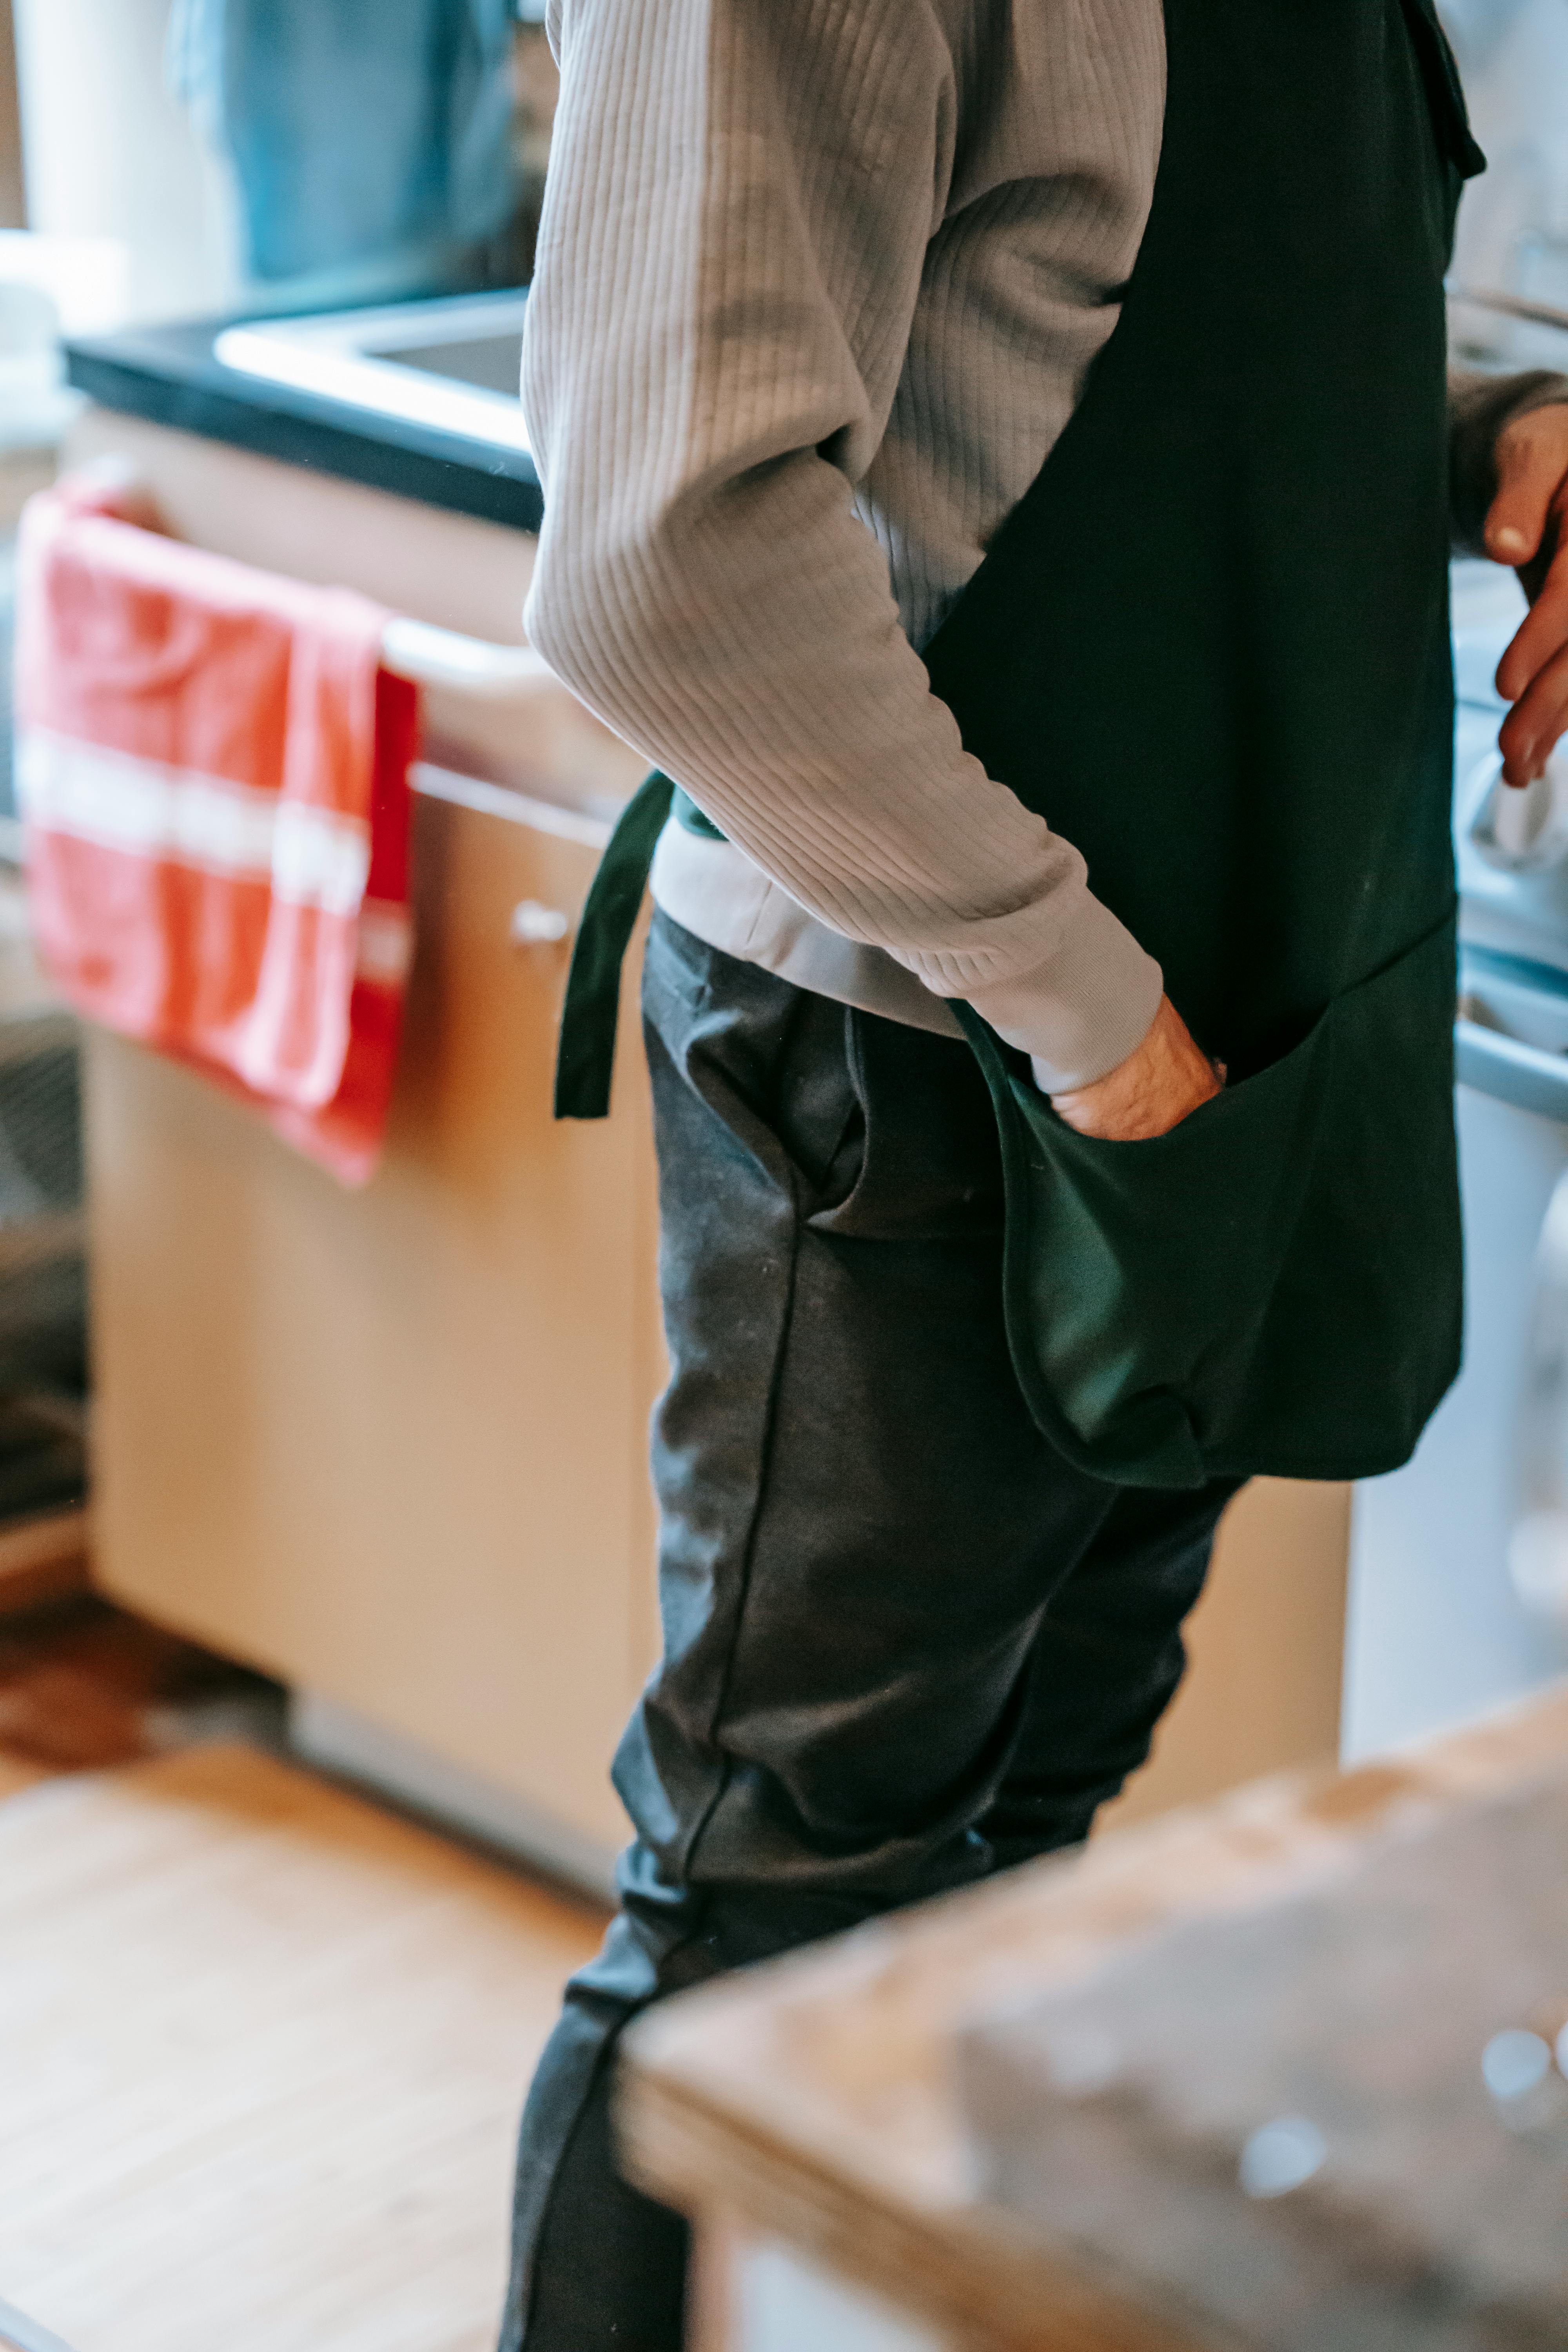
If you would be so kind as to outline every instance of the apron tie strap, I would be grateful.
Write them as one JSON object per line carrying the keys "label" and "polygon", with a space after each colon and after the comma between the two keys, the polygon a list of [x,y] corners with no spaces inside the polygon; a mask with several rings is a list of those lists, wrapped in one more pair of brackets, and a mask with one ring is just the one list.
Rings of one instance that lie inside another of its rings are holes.
{"label": "apron tie strap", "polygon": [[668,816],[676,785],[657,769],[647,776],[621,814],[595,876],[581,918],[570,965],[559,1034],[553,1106],[555,1118],[598,1119],[607,1116],[617,1026],[622,967],[644,894],[658,839]]}

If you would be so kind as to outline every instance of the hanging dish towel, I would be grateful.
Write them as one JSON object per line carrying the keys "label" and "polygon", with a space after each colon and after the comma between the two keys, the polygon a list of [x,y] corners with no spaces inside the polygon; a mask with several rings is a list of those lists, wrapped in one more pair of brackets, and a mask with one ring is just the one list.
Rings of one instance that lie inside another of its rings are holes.
{"label": "hanging dish towel", "polygon": [[30,501],[20,532],[16,650],[16,766],[36,944],[61,991],[87,1016],[200,1068],[258,1104],[280,1134],[349,1185],[366,1181],[379,1156],[394,1070],[410,940],[407,893],[408,773],[418,723],[416,689],[379,667],[386,614],[356,594],[275,577],[184,545],[136,519],[127,496],[87,480],[63,484]]}

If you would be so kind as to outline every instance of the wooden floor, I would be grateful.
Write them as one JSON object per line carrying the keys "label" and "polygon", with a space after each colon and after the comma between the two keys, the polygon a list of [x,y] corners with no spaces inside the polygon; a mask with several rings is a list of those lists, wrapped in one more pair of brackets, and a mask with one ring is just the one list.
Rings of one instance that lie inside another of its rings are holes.
{"label": "wooden floor", "polygon": [[601,1922],[593,1912],[243,1741],[181,1745],[196,1731],[268,1722],[268,1688],[92,1603],[0,1629],[0,2296],[85,2352],[489,2352],[502,2284],[511,2146],[521,2094],[566,1976],[595,1945]]}

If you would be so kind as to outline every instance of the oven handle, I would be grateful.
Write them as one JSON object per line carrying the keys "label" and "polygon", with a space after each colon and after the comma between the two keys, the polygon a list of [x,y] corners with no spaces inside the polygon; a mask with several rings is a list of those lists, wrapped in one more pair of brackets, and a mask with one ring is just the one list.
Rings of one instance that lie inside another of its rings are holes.
{"label": "oven handle", "polygon": [[1458,1082],[1530,1113],[1568,1124],[1568,1058],[1528,1045],[1462,1016],[1455,1024],[1456,1073]]}

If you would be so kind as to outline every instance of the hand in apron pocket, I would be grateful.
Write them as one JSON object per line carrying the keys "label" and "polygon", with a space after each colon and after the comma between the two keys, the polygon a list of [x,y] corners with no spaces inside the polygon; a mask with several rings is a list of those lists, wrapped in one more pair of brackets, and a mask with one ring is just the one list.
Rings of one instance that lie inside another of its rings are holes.
{"label": "hand in apron pocket", "polygon": [[[1283,1058],[1215,1096],[1163,1136],[1130,1143],[1089,1137],[1071,1129],[1007,1059],[992,1034],[965,1008],[962,1017],[990,1085],[1001,1128],[1007,1190],[1006,1286],[1009,1333],[1019,1379],[1041,1430],[1079,1466],[1117,1483],[1193,1488],[1217,1475],[1346,1475],[1403,1457],[1419,1427],[1394,1366],[1381,1369],[1366,1344],[1390,1286],[1421,1285],[1422,1267],[1403,1263],[1401,1234],[1426,1235],[1412,1196],[1440,1183],[1451,1120],[1447,1077],[1434,1085],[1421,1053],[1407,1066],[1402,1042],[1429,1039],[1435,992],[1451,1012],[1454,950],[1451,918],[1408,951],[1331,1003]],[[1315,1324],[1310,1266],[1332,1259],[1340,1319]],[[1446,1387],[1457,1342],[1436,1336]]]}

